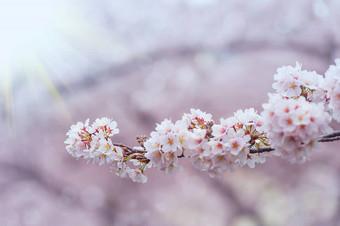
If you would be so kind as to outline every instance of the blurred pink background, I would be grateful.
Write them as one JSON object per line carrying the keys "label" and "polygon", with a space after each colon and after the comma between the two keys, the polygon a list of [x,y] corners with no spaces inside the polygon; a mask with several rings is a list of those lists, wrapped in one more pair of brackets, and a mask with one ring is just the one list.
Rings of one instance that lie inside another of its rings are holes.
{"label": "blurred pink background", "polygon": [[[306,69],[323,74],[340,54],[340,0],[251,0],[136,0],[34,1],[13,0],[0,6],[0,22],[0,143],[0,226],[30,225],[135,226],[143,225],[158,226],[221,226],[340,225],[340,143],[321,144],[319,152],[313,153],[311,161],[304,164],[293,164],[275,157],[268,158],[266,163],[251,169],[244,167],[215,178],[193,168],[189,162],[182,159],[183,171],[168,175],[153,169],[147,171],[148,183],[140,184],[116,176],[105,166],[100,167],[74,159],[66,152],[64,142],[70,126],[78,121],[107,116],[117,121],[120,132],[113,141],[136,146],[135,135],[148,134],[165,118],[178,119],[192,108],[198,108],[213,114],[214,120],[232,115],[236,110],[253,107],[261,112],[261,104],[267,101],[267,93],[274,91],[271,87],[276,69],[283,65],[294,65],[297,60]],[[336,130],[340,125],[334,124]]]}

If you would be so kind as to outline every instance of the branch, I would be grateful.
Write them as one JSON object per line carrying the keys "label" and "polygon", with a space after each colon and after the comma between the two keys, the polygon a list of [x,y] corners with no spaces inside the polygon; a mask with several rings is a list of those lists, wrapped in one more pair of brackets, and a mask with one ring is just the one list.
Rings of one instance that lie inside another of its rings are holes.
{"label": "branch", "polygon": [[336,136],[336,137],[322,138],[319,139],[318,142],[330,142],[338,140],[340,140],[340,136]]}
{"label": "branch", "polygon": [[[327,134],[326,134],[322,136],[318,139],[317,138],[317,142],[330,142],[338,140],[340,140],[340,130],[338,130],[331,133]],[[262,147],[260,148],[251,148],[250,151],[251,154],[259,153],[268,152],[274,151],[275,149],[271,147]]]}
{"label": "branch", "polygon": [[124,153],[126,156],[130,156],[136,154],[141,156],[145,156],[143,155],[148,152],[145,150],[144,143],[147,139],[147,136],[143,135],[137,135],[136,137],[137,141],[140,145],[142,147],[134,147],[132,148],[126,145],[118,143],[114,143],[113,145],[119,147],[121,147],[123,149]]}
{"label": "branch", "polygon": [[[126,145],[118,143],[114,143],[113,145],[122,148],[126,156],[132,156],[133,159],[144,160],[145,162],[149,162],[149,158],[148,160],[144,155],[147,152],[143,146],[144,150],[139,149],[138,147],[134,147],[132,148]],[[330,142],[338,140],[340,140],[340,130],[339,130],[328,134],[326,134],[320,137],[317,141],[320,142]],[[271,152],[275,150],[274,148],[269,146],[270,147],[251,148],[250,151],[251,154],[262,153],[267,152]],[[177,158],[181,158],[185,156],[183,155],[179,156]]]}
{"label": "branch", "polygon": [[131,159],[135,159],[147,164],[148,163],[151,161],[146,157],[143,155],[148,152],[145,150],[144,143],[145,139],[146,141],[146,136],[137,136],[137,140],[141,146],[142,147],[132,147],[132,148],[126,145],[118,143],[113,143],[113,145],[117,147],[121,147],[123,149],[124,157],[128,157]]}
{"label": "branch", "polygon": [[136,153],[143,154],[144,154],[148,151],[137,149],[139,148],[135,147],[132,148],[126,145],[118,143],[113,143],[114,146],[121,147],[124,151],[125,153],[129,153],[128,155],[134,154]]}
{"label": "branch", "polygon": [[[140,150],[138,147],[134,147],[132,148],[126,145],[118,143],[115,143],[112,145],[120,147],[123,149],[125,155],[128,156],[135,156],[136,159],[142,159],[149,160],[143,155],[147,152],[143,146],[144,150]],[[325,142],[330,142],[340,140],[340,130],[339,130],[328,134],[326,134],[320,137],[317,141],[322,143]],[[261,147],[259,148],[251,148],[250,151],[251,154],[262,153],[267,152],[271,152],[275,150],[273,147]],[[184,157],[183,154],[182,156],[178,156],[179,158]]]}
{"label": "branch", "polygon": [[271,147],[261,147],[259,148],[251,148],[250,151],[251,154],[259,153],[268,152],[274,151],[275,149]]}
{"label": "branch", "polygon": [[336,137],[340,136],[340,130],[336,130],[338,131],[334,131],[331,133],[321,136],[321,138],[329,138]]}

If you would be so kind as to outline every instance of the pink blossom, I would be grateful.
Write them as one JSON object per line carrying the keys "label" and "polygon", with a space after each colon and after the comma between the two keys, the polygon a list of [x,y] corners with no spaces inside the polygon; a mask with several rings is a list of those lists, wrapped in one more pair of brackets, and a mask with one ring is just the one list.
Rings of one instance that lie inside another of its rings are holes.
{"label": "pink blossom", "polygon": [[322,103],[318,103],[318,104],[307,102],[304,97],[300,97],[297,99],[285,99],[279,94],[272,95],[269,95],[269,103],[263,105],[264,111],[262,115],[264,119],[264,127],[273,148],[279,152],[284,157],[289,159],[293,162],[304,162],[309,156],[314,147],[316,140],[320,135],[331,131],[329,124],[331,119],[328,113],[326,112]]}

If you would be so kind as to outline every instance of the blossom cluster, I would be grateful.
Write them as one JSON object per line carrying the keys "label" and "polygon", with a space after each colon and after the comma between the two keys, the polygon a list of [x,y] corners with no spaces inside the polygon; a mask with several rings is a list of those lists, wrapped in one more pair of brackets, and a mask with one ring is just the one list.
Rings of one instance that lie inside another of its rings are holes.
{"label": "blossom cluster", "polygon": [[74,157],[78,159],[82,158],[88,162],[96,163],[99,165],[106,163],[110,165],[111,170],[121,177],[125,177],[129,176],[134,181],[146,182],[146,178],[140,169],[133,169],[127,166],[126,161],[126,155],[124,152],[123,148],[113,144],[111,138],[114,135],[119,133],[119,129],[117,129],[117,122],[105,117],[100,119],[96,119],[90,127],[88,118],[85,123],[79,122],[71,127],[67,134],[68,138],[65,142],[67,145],[66,150]]}
{"label": "blossom cluster", "polygon": [[[227,169],[233,170],[237,167],[247,166],[253,169],[257,163],[264,163],[269,155],[274,154],[294,162],[303,162],[309,159],[321,136],[331,132],[330,122],[333,118],[340,123],[340,59],[336,59],[336,65],[331,65],[324,76],[302,69],[298,62],[295,67],[289,66],[280,67],[275,75],[273,87],[277,93],[270,94],[268,103],[263,104],[263,110],[259,115],[253,108],[236,111],[232,117],[221,118],[218,124],[212,119],[212,115],[197,109],[191,109],[190,114],[184,114],[182,118],[174,122],[167,119],[156,125],[155,131],[151,132],[149,137],[136,137],[140,146],[131,148],[125,145],[112,142],[111,137],[119,132],[116,122],[107,118],[97,119],[90,127],[88,119],[83,123],[79,122],[71,127],[67,134],[69,138],[65,141],[67,150],[74,158],[83,158],[88,162],[92,162],[100,165],[109,164],[112,171],[121,177],[129,177],[135,182],[146,182],[145,168],[154,167],[169,174],[183,168],[180,164],[180,159],[189,159],[195,168],[207,172],[211,177],[220,174]],[[331,141],[340,139],[339,135],[328,134],[326,138]]]}
{"label": "blossom cluster", "polygon": [[326,100],[326,95],[325,90],[321,88],[323,77],[314,71],[302,70],[301,66],[297,61],[295,67],[289,66],[284,66],[277,69],[277,74],[274,75],[274,79],[276,82],[272,85],[276,92],[288,98],[297,98],[301,96],[305,97],[306,100],[310,102],[322,102]]}
{"label": "blossom cluster", "polygon": [[272,146],[277,152],[281,156],[288,159],[292,162],[303,162],[308,159],[312,151],[316,146],[318,137],[323,134],[327,133],[331,131],[329,124],[331,120],[330,115],[326,112],[322,103],[309,103],[305,98],[301,97],[297,99],[286,99],[278,94],[272,94],[269,99],[269,103],[263,105],[264,110],[262,114],[264,119],[264,128],[270,141]]}
{"label": "blossom cluster", "polygon": [[213,132],[212,134],[215,138],[215,142],[222,145],[222,147],[226,147],[223,152],[224,153],[229,151],[230,152],[229,156],[233,158],[237,157],[237,162],[230,162],[234,169],[235,163],[241,166],[247,165],[251,168],[254,168],[256,163],[264,163],[269,153],[250,153],[250,147],[258,148],[262,147],[269,146],[267,139],[266,134],[263,129],[263,121],[262,116],[258,115],[256,111],[252,108],[246,110],[245,111],[239,110],[235,112],[233,117],[230,117],[226,119],[222,118],[220,120],[220,124],[217,124],[212,127]]}
{"label": "blossom cluster", "polygon": [[337,121],[340,122],[340,59],[336,59],[336,65],[331,65],[328,70],[325,74],[325,78],[323,83],[322,84],[324,89],[327,90],[327,97],[329,101],[329,108],[331,109],[333,118]]}
{"label": "blossom cluster", "polygon": [[[305,162],[310,156],[312,150],[316,149],[317,140],[321,135],[329,132],[332,130],[329,125],[332,119],[329,113],[329,109],[333,111],[333,119],[340,120],[340,85],[337,85],[340,77],[340,67],[338,58],[336,66],[330,66],[324,77],[314,72],[307,71],[301,69],[301,66],[298,62],[295,67],[289,66],[279,67],[274,77],[275,82],[272,87],[276,90],[276,94],[269,94],[269,102],[263,105],[264,110],[262,113],[264,120],[264,128],[271,143],[271,146],[276,150],[276,154],[288,159],[292,162]],[[337,103],[337,96],[339,96]]]}
{"label": "blossom cluster", "polygon": [[266,139],[261,128],[262,124],[261,117],[254,109],[248,109],[244,111],[238,110],[234,116],[227,119],[221,119],[219,124],[215,124],[211,115],[199,110],[191,109],[191,114],[186,114],[179,120],[173,123],[169,120],[165,120],[157,126],[155,131],[151,133],[151,138],[145,142],[145,147],[147,152],[145,156],[150,159],[152,164],[160,170],[167,172],[171,172],[176,168],[182,168],[178,163],[178,159],[182,157],[189,158],[192,164],[197,168],[203,171],[208,171],[209,175],[214,176],[221,173],[229,167],[232,171],[237,166],[242,166],[247,165],[253,168],[256,163],[264,163],[267,153],[250,155],[250,147],[254,146],[258,147],[266,145]]}

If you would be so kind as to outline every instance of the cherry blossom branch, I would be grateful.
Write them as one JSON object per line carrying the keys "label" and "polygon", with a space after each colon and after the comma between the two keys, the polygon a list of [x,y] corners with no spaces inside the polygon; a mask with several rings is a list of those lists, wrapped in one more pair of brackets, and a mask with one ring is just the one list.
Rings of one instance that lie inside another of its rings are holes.
{"label": "cherry blossom branch", "polygon": [[[146,164],[150,162],[150,159],[147,158],[143,155],[147,152],[144,147],[132,147],[132,148],[124,144],[118,143],[113,143],[113,147],[114,146],[122,148],[124,155],[125,158],[128,159],[135,159]],[[138,138],[137,139],[138,141]]]}
{"label": "cherry blossom branch", "polygon": [[137,153],[141,154],[145,154],[147,151],[139,149],[139,147],[134,147],[132,148],[124,144],[118,143],[113,143],[114,146],[120,147],[124,150],[127,155],[135,154]]}
{"label": "cherry blossom branch", "polygon": [[[340,130],[321,136],[317,141],[320,142],[330,142],[338,140],[340,140]],[[270,152],[275,150],[274,148],[270,147],[263,147],[259,148],[251,148],[250,151],[251,154],[261,153],[266,152]]]}
{"label": "cherry blossom branch", "polygon": [[[148,137],[144,136],[136,136],[139,146],[132,147],[119,143],[112,143],[111,137],[119,132],[116,122],[106,117],[96,120],[89,126],[89,118],[84,123],[78,122],[67,132],[66,149],[74,158],[83,158],[88,162],[98,163],[98,165],[109,164],[112,172],[122,177],[129,177],[135,182],[146,182],[147,178],[144,173],[145,168],[155,167],[168,174],[183,167],[178,164],[178,158],[187,157],[195,167],[203,171],[207,171],[210,176],[218,175],[228,168],[232,170],[236,167],[248,166],[253,169],[257,163],[265,163],[267,154],[260,154],[279,150],[281,156],[293,162],[306,162],[314,148],[312,144],[316,142],[330,142],[340,140],[340,130],[328,133],[331,129],[330,124],[332,120],[340,122],[340,105],[338,99],[340,95],[340,59],[336,59],[336,65],[331,65],[324,76],[310,71],[303,70],[298,62],[295,67],[289,66],[279,67],[274,77],[273,87],[277,92],[269,95],[269,102],[262,104],[263,110],[260,115],[252,108],[236,111],[233,116],[220,119],[220,123],[215,123],[212,119],[212,115],[197,109],[191,109],[189,114],[185,113],[180,120],[173,122],[168,119],[163,120]],[[282,144],[283,140],[289,142],[289,145]]]}
{"label": "cherry blossom branch", "polygon": [[271,147],[262,147],[258,148],[251,148],[250,151],[251,154],[261,153],[274,151],[275,149]]}
{"label": "cherry blossom branch", "polygon": [[340,135],[340,130],[336,130],[338,131],[334,131],[331,133],[321,136],[322,139],[327,138],[339,137]]}
{"label": "cherry blossom branch", "polygon": [[[113,143],[114,146],[120,147],[124,150],[124,154],[127,156],[135,156],[132,158],[146,161],[150,160],[143,155],[148,152],[146,150],[142,150],[138,147],[130,147],[124,144],[118,143]],[[318,140],[318,142],[330,142],[340,140],[340,130],[321,136]],[[251,154],[270,152],[274,151],[275,149],[271,147],[262,147],[258,148],[251,148],[250,151]],[[180,158],[184,157],[183,153],[180,157],[179,155],[178,158]]]}
{"label": "cherry blossom branch", "polygon": [[317,141],[319,142],[330,142],[338,140],[340,140],[340,136],[334,136],[336,137],[322,138]]}
{"label": "cherry blossom branch", "polygon": [[[113,143],[114,146],[121,147],[123,150],[125,155],[128,156],[132,156],[133,159],[144,160],[144,162],[149,162],[150,160],[146,157],[143,155],[147,152],[143,146],[144,142],[146,138],[144,135],[142,140],[141,137],[143,136],[137,136],[137,140],[140,144],[142,146],[143,150],[141,148],[137,147],[130,147],[124,144],[118,143]],[[340,140],[340,130],[321,136],[318,140],[318,142],[330,142],[338,140]],[[273,147],[261,147],[259,148],[251,148],[250,151],[251,154],[271,152],[275,150]],[[184,157],[183,153],[180,157],[179,155],[178,158],[180,158]]]}

